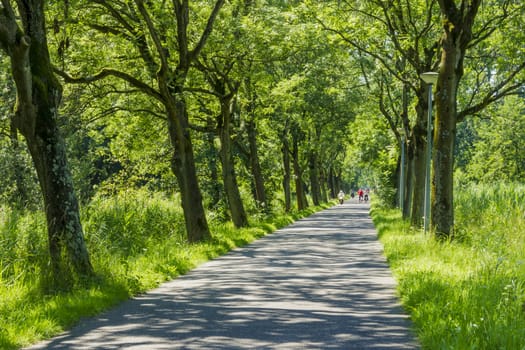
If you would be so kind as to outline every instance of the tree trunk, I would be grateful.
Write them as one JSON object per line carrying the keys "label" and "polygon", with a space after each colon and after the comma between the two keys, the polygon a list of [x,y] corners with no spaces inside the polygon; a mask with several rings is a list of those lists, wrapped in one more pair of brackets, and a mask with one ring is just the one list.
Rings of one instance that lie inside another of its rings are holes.
{"label": "tree trunk", "polygon": [[304,189],[304,184],[302,180],[302,173],[299,161],[299,155],[298,142],[297,138],[294,133],[293,137],[292,158],[294,174],[296,193],[297,204],[298,210],[302,210],[307,208],[308,204]]}
{"label": "tree trunk", "polygon": [[[437,237],[442,238],[453,237],[454,216],[453,203],[453,186],[454,146],[456,131],[456,94],[458,84],[456,70],[456,63],[459,57],[460,53],[453,43],[445,41],[444,43],[440,76],[438,83],[439,90],[436,94],[436,112],[434,136],[433,163],[433,174],[431,204],[431,225]],[[441,76],[447,77],[443,80]]]}
{"label": "tree trunk", "polygon": [[283,159],[283,172],[284,170],[283,179],[283,188],[285,200],[285,211],[288,212],[291,210],[291,189],[290,182],[291,178],[290,163],[290,151],[288,139],[287,134],[287,130],[286,127],[281,136],[282,146],[281,150]]}
{"label": "tree trunk", "polygon": [[[250,167],[253,177],[254,197],[256,201],[256,205],[267,213],[270,209],[265,188],[265,183],[259,159],[257,139],[257,127],[255,114],[257,95],[255,91],[255,87],[252,83],[250,77],[245,77],[244,82],[245,92],[248,102],[245,107],[247,116],[248,116],[246,124],[249,148]],[[246,14],[251,10],[252,2],[245,2],[245,12]]]}
{"label": "tree trunk", "polygon": [[198,181],[191,138],[185,99],[182,92],[183,88],[179,86],[173,94],[164,95],[167,97],[166,104],[168,119],[168,126],[170,139],[174,149],[172,160],[172,170],[176,177],[180,188],[181,196],[181,202],[184,214],[187,236],[189,242],[198,242],[206,240],[211,237],[202,202],[202,197]]}
{"label": "tree trunk", "polygon": [[233,95],[230,95],[221,99],[221,115],[218,127],[218,131],[221,143],[220,154],[221,158],[224,187],[233,222],[236,228],[244,227],[248,225],[248,220],[242,201],[236,178],[234,166],[234,162],[232,150],[232,144],[230,132],[231,128],[232,104]]}
{"label": "tree trunk", "polygon": [[220,200],[220,193],[221,191],[219,183],[219,178],[217,164],[217,157],[215,145],[214,143],[215,139],[215,132],[207,132],[207,146],[209,155],[208,160],[208,165],[210,173],[211,193],[211,201],[209,207],[214,208],[219,204]]}
{"label": "tree trunk", "polygon": [[412,204],[414,189],[415,176],[414,167],[414,148],[412,142],[408,142],[407,147],[407,159],[406,170],[407,168],[406,175],[406,185],[404,202],[403,211],[403,218],[409,219],[412,212],[412,208],[413,202]]}
{"label": "tree trunk", "polygon": [[401,192],[401,155],[399,155],[396,160],[396,166],[392,176],[394,178],[394,182],[396,191],[394,201],[394,207],[399,208],[401,208],[401,203],[399,202],[403,199],[400,198]]}
{"label": "tree trunk", "polygon": [[[189,242],[198,242],[208,240],[211,236],[203,205],[195,164],[194,154],[190,131],[188,114],[184,92],[188,71],[199,55],[212,31],[213,24],[225,0],[216,0],[214,7],[208,18],[207,23],[198,42],[193,49],[189,49],[188,27],[190,22],[189,1],[172,1],[177,26],[175,47],[178,55],[171,53],[165,43],[161,43],[160,38],[166,35],[164,28],[154,28],[151,18],[142,2],[136,2],[138,9],[147,24],[151,39],[154,43],[160,63],[156,74],[162,102],[165,106],[167,114],[169,135],[174,149],[172,161],[172,170],[177,178],[180,188],[187,235]],[[170,70],[170,54],[177,61],[176,68]],[[148,53],[144,52],[146,62],[151,61]]]}
{"label": "tree trunk", "polygon": [[[410,217],[410,200],[406,200],[411,197],[411,190],[412,190],[410,178],[412,174],[409,170],[411,164],[410,157],[411,153],[409,149],[411,143],[410,138],[405,135],[409,129],[410,122],[408,108],[409,110],[409,85],[406,83],[403,84],[403,96],[402,94],[403,107],[402,118],[404,137],[401,137],[402,146],[405,151],[405,158],[401,165],[403,171],[400,171],[403,175],[402,181],[404,190],[400,199],[402,207],[402,216],[404,220]],[[407,62],[403,59],[403,66]]]}
{"label": "tree trunk", "polygon": [[262,208],[266,211],[270,210],[267,200],[263,177],[258,155],[257,136],[256,124],[252,116],[246,123],[248,135],[250,163],[254,183],[255,191],[255,197],[257,206]]}
{"label": "tree trunk", "polygon": [[317,159],[315,151],[310,151],[308,159],[309,169],[309,174],[311,189],[312,201],[315,206],[320,205],[320,200],[321,194],[319,180],[319,175],[317,167]]}
{"label": "tree trunk", "polygon": [[74,191],[72,179],[66,156],[66,146],[57,126],[57,114],[62,92],[61,85],[55,77],[50,62],[46,35],[44,10],[42,1],[35,0],[26,2],[18,2],[18,10],[27,36],[20,31],[12,8],[4,9],[0,16],[0,28],[5,36],[0,37],[0,44],[10,57],[13,76],[17,89],[17,103],[13,123],[25,138],[36,169],[44,200],[48,234],[49,247],[53,277],[56,282],[70,284],[76,279],[92,275],[93,270],[85,243],[80,219],[77,198]]}
{"label": "tree trunk", "polygon": [[411,221],[413,226],[417,227],[421,227],[423,223],[424,209],[425,186],[426,152],[425,152],[427,144],[426,140],[427,130],[427,121],[426,114],[428,107],[428,94],[425,93],[426,86],[422,84],[420,91],[422,97],[418,97],[418,103],[416,107],[416,111],[417,115],[416,122],[412,130],[411,140],[413,151],[408,154],[412,156],[411,161],[413,165],[413,185]]}
{"label": "tree trunk", "polygon": [[[82,228],[80,221],[78,204],[73,187],[73,182],[66,158],[65,143],[60,135],[54,119],[49,114],[45,125],[37,127],[36,133],[25,135],[35,166],[43,195],[47,222],[49,247],[51,259],[51,264],[56,280],[64,280],[64,273],[69,271],[69,265],[80,275],[86,276],[93,272],[84,240]],[[64,252],[67,252],[68,260],[64,259]]]}
{"label": "tree trunk", "polygon": [[330,198],[334,199],[336,195],[335,188],[335,177],[333,167],[330,167],[327,180],[329,189],[330,197]]}
{"label": "tree trunk", "polygon": [[321,168],[319,172],[320,172],[319,176],[320,182],[320,188],[321,202],[325,203],[328,201],[327,186],[328,180],[325,171]]}
{"label": "tree trunk", "polygon": [[[423,223],[424,208],[425,170],[425,161],[426,163],[425,149],[424,145],[418,144],[414,151],[413,165],[414,173],[414,182],[413,180],[414,187],[412,199],[412,211],[411,218],[413,226],[421,226]],[[422,141],[420,138],[418,141]]]}
{"label": "tree trunk", "polygon": [[431,218],[430,225],[439,239],[451,239],[454,235],[453,173],[455,140],[457,119],[457,94],[459,83],[463,75],[463,64],[466,50],[472,39],[472,27],[482,0],[462,0],[458,8],[453,0],[439,0],[443,21],[443,35],[441,41],[442,49],[436,95],[436,117],[434,125],[433,174],[431,202]]}

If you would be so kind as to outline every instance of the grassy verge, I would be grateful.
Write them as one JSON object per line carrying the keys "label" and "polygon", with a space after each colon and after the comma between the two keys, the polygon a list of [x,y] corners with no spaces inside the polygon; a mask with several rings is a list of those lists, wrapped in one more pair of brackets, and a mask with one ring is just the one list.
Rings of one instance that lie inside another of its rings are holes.
{"label": "grassy verge", "polygon": [[95,315],[132,296],[155,287],[163,282],[185,273],[203,262],[223,254],[232,249],[246,244],[292,222],[323,208],[311,208],[305,211],[290,213],[277,213],[252,220],[248,228],[236,229],[230,224],[210,221],[213,238],[207,242],[191,245],[186,243],[183,232],[184,228],[182,212],[172,200],[143,193],[128,194],[114,198],[96,200],[83,210],[83,221],[88,247],[94,267],[98,275],[96,280],[67,291],[56,291],[42,279],[48,264],[44,218],[40,214],[12,212],[4,208],[0,213],[0,349],[16,349],[55,335],[72,326],[82,318]]}
{"label": "grassy verge", "polygon": [[525,349],[525,187],[521,186],[495,188],[478,186],[465,189],[457,196],[456,223],[456,239],[451,242],[439,243],[430,237],[425,237],[421,231],[412,229],[402,220],[398,211],[378,208],[374,209],[372,215],[385,248],[385,254],[399,283],[399,294],[406,309],[410,314],[424,349]]}

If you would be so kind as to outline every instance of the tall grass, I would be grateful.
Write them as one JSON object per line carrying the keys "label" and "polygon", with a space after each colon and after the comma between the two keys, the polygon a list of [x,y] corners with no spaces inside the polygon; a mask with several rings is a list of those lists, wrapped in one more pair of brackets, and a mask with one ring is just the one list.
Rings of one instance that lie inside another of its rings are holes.
{"label": "tall grass", "polygon": [[450,242],[439,243],[430,237],[425,237],[420,230],[414,230],[402,221],[397,211],[374,209],[373,217],[379,229],[381,240],[385,247],[385,253],[399,282],[399,291],[404,305],[410,314],[424,349],[525,349],[525,201],[525,186],[519,185],[507,186],[500,184],[471,186],[456,193],[456,239]]}
{"label": "tall grass", "polygon": [[139,191],[122,193],[110,198],[98,198],[81,211],[86,240],[92,261],[98,278],[87,285],[79,285],[68,291],[57,290],[51,293],[49,288],[41,278],[49,265],[44,217],[41,213],[13,211],[7,208],[0,209],[0,349],[15,349],[56,334],[76,323],[80,318],[96,314],[135,294],[145,291],[188,271],[202,262],[222,254],[235,247],[243,245],[318,209],[314,208],[300,213],[289,214],[277,213],[268,217],[260,217],[247,228],[238,230],[228,223],[210,221],[213,239],[207,242],[189,245],[185,240],[183,214],[176,199]]}

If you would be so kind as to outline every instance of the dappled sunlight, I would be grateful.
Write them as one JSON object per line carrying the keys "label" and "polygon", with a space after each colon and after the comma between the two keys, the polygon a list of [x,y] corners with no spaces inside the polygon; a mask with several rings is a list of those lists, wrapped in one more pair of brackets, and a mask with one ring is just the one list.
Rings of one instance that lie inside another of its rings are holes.
{"label": "dappled sunlight", "polygon": [[240,349],[244,348],[289,349],[317,348],[321,349],[416,349],[407,318],[394,295],[395,282],[382,255],[382,249],[367,213],[368,206],[344,204],[310,216],[242,248],[236,249],[224,256],[208,262],[196,269],[145,294],[127,302],[100,317],[86,321],[70,332],[45,344],[46,349],[118,348],[147,349],[203,349]]}

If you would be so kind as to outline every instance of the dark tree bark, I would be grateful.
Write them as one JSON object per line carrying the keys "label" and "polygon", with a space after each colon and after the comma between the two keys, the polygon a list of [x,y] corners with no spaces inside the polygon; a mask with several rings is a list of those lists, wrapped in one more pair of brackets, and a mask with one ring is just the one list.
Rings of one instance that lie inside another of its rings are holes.
{"label": "dark tree bark", "polygon": [[[410,138],[405,136],[409,134],[410,127],[409,112],[408,113],[409,105],[409,91],[410,87],[408,83],[403,83],[402,104],[402,129],[405,137],[401,137],[400,141],[405,151],[405,158],[403,163],[400,154],[400,172],[399,176],[404,175],[404,178],[400,179],[403,185],[404,190],[403,193],[403,198],[400,199],[402,206],[402,216],[404,220],[410,218],[410,206],[411,202],[406,199],[411,197],[410,196],[412,188],[412,184],[409,184],[412,173],[409,173],[407,164],[410,164],[410,157],[412,154],[409,149]],[[402,189],[398,189],[399,192]]]}
{"label": "dark tree bark", "polygon": [[331,199],[336,198],[336,193],[335,189],[336,185],[336,181],[334,173],[333,167],[330,167],[328,174],[327,182],[329,190],[330,196]]}
{"label": "dark tree bark", "polygon": [[319,179],[319,173],[317,163],[318,163],[316,154],[313,150],[309,152],[308,160],[309,172],[309,176],[311,189],[312,201],[315,206],[319,205],[321,201],[321,193]]}
{"label": "dark tree bark", "polygon": [[454,225],[453,188],[454,147],[456,133],[457,113],[457,93],[460,81],[464,73],[463,66],[466,50],[472,38],[472,28],[482,0],[462,0],[460,6],[456,6],[456,1],[450,0],[438,0],[441,9],[443,20],[443,33],[441,42],[442,48],[436,95],[436,116],[434,124],[433,173],[431,204],[431,220],[430,224],[438,238],[452,238]]}
{"label": "dark tree bark", "polygon": [[335,175],[333,168],[330,168],[328,182],[330,197],[330,199],[332,199],[336,198],[336,187],[340,187],[339,183],[338,185],[338,180]]}
{"label": "dark tree bark", "polygon": [[307,208],[308,204],[306,196],[304,189],[304,183],[302,179],[302,170],[300,165],[299,152],[299,140],[300,136],[296,130],[292,132],[292,153],[291,151],[293,165],[296,194],[297,206],[298,210],[302,210]]}
{"label": "dark tree bark", "polygon": [[406,148],[407,152],[406,177],[406,187],[403,210],[403,218],[411,218],[411,211],[413,204],[412,199],[413,201],[414,185],[415,178],[414,169],[414,154],[415,148],[412,143],[409,137]]}
{"label": "dark tree bark", "polygon": [[232,120],[234,112],[236,109],[236,98],[240,84],[232,80],[228,77],[228,73],[233,65],[233,63],[223,71],[219,71],[216,64],[212,64],[215,68],[206,67],[204,64],[199,62],[198,66],[203,71],[212,90],[210,93],[218,99],[220,106],[220,112],[216,119],[216,131],[220,140],[220,147],[219,152],[222,168],[222,175],[223,183],[228,205],[233,223],[238,228],[248,226],[248,218],[241,197],[236,175],[233,151],[233,143],[231,134],[233,127]]}
{"label": "dark tree bark", "polygon": [[269,205],[266,194],[263,175],[259,159],[258,151],[257,136],[257,132],[255,120],[251,117],[246,123],[248,138],[249,148],[249,152],[251,171],[252,172],[255,190],[255,196],[256,202],[258,207],[262,208],[266,211],[269,211]]}
{"label": "dark tree bark", "polygon": [[[248,101],[245,108],[247,118],[246,119],[246,128],[248,140],[250,168],[253,178],[254,193],[257,206],[265,211],[269,211],[270,210],[265,187],[265,181],[260,163],[259,153],[259,149],[257,141],[257,124],[255,112],[257,98],[256,89],[251,81],[250,77],[246,77],[243,84]],[[244,1],[248,11],[251,1]]]}
{"label": "dark tree bark", "polygon": [[[215,142],[214,144],[215,138],[216,133],[215,130],[212,132],[207,132],[207,139],[206,137],[208,151],[209,155],[208,160],[208,165],[210,173],[210,177],[211,189],[210,188],[211,196],[211,200],[210,207],[214,208],[214,207],[218,205],[220,201],[221,192],[218,173],[217,162],[218,155],[216,151]],[[214,129],[214,125],[208,125],[208,129]]]}
{"label": "dark tree bark", "polygon": [[424,94],[424,86],[421,90],[423,96],[427,96],[426,98],[420,97],[418,99],[418,103],[416,107],[417,118],[412,129],[411,140],[411,148],[408,153],[408,158],[410,163],[413,176],[409,178],[412,182],[411,186],[413,187],[412,195],[411,220],[413,226],[420,227],[423,223],[424,210],[425,180],[426,148],[427,144],[426,140],[427,128],[427,118],[422,117],[426,114],[428,103],[427,104],[428,94]]}
{"label": "dark tree bark", "polygon": [[291,210],[291,189],[290,182],[291,178],[290,159],[290,155],[291,153],[289,145],[288,134],[288,122],[286,122],[284,129],[281,133],[281,137],[282,147],[281,147],[283,166],[283,188],[285,200],[285,211],[288,212]]}
{"label": "dark tree bark", "polygon": [[78,201],[74,191],[72,179],[66,156],[66,147],[57,125],[57,115],[62,91],[62,87],[54,75],[49,56],[45,27],[44,2],[39,0],[17,1],[17,8],[23,28],[19,28],[17,23],[18,19],[8,1],[3,1],[0,13],[0,44],[5,53],[10,57],[12,74],[17,88],[17,103],[13,122],[17,129],[24,135],[35,166],[44,199],[52,273],[55,280],[68,282],[83,276],[93,275],[93,270],[86,247],[79,215]]}
{"label": "dark tree bark", "polygon": [[[178,86],[178,92],[166,94],[166,102],[168,121],[168,128],[171,142],[174,149],[172,160],[172,170],[176,176],[178,181],[181,193],[181,202],[185,219],[185,223],[188,241],[193,242],[205,241],[211,237],[202,201],[202,196],[199,185],[196,171],[193,147],[190,135],[190,128],[186,105],[181,86]],[[159,80],[160,84],[166,80]],[[164,90],[161,86],[161,91]]]}
{"label": "dark tree bark", "polygon": [[319,174],[320,190],[321,202],[326,203],[328,200],[327,188],[328,180],[326,173],[326,171],[322,168],[319,169]]}
{"label": "dark tree bark", "polygon": [[220,118],[217,129],[221,141],[220,152],[224,186],[233,223],[238,228],[248,226],[248,221],[240,193],[236,177],[233,156],[231,134],[231,121],[233,110],[233,105],[234,93],[221,96],[220,100],[221,110]]}

